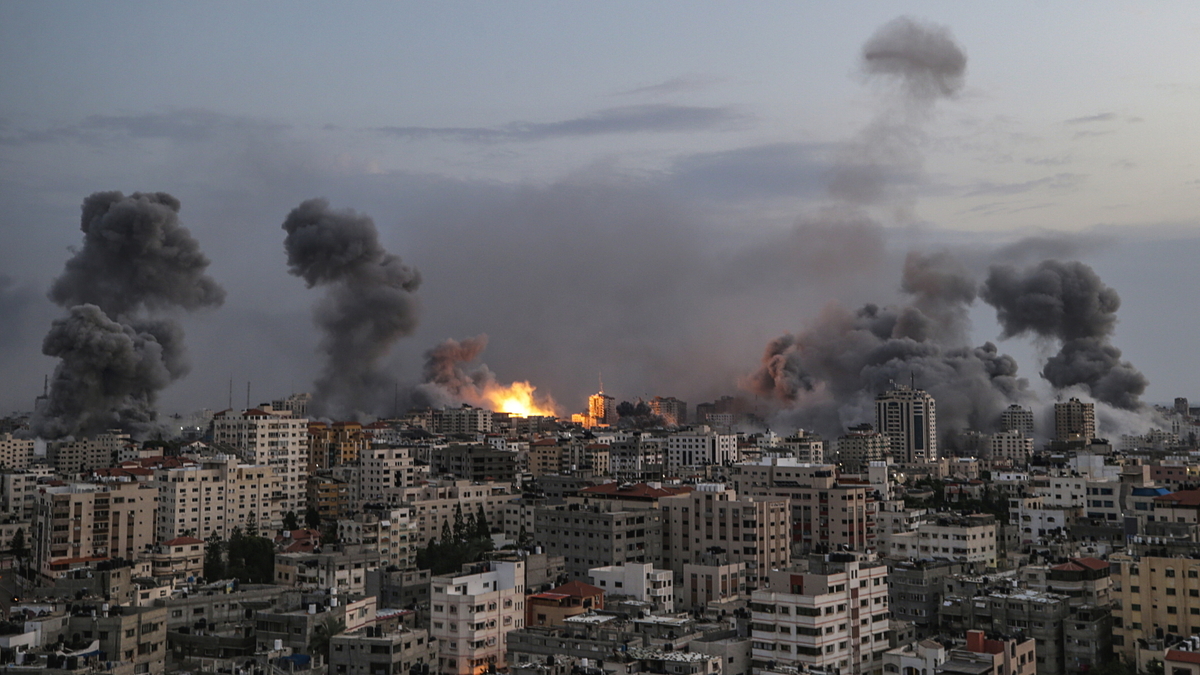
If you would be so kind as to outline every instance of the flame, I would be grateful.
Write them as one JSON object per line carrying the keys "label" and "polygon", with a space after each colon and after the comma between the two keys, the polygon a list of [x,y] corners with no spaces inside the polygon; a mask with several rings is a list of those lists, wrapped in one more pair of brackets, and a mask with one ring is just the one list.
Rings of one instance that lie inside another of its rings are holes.
{"label": "flame", "polygon": [[489,385],[483,393],[483,397],[492,411],[508,413],[515,416],[557,416],[554,401],[544,396],[541,401],[535,400],[534,392],[537,388],[526,381],[517,381],[506,387],[497,384]]}

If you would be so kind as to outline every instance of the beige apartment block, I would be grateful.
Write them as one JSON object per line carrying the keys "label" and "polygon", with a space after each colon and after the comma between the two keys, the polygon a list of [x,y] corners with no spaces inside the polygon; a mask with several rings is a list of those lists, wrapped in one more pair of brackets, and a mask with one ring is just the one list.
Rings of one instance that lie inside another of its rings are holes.
{"label": "beige apartment block", "polygon": [[114,483],[103,484],[81,483],[45,487],[39,494],[35,504],[31,526],[32,547],[36,564],[44,576],[53,577],[70,568],[73,563],[112,558],[135,559],[155,543],[155,510],[158,488],[139,483]]}
{"label": "beige apartment block", "polygon": [[718,548],[728,556],[728,562],[743,562],[746,566],[746,585],[754,589],[765,583],[767,571],[787,566],[790,557],[792,524],[788,498],[772,496],[743,496],[722,484],[701,484],[691,493],[659,499],[663,516],[663,567],[672,569],[676,579],[682,580],[685,564],[698,562],[702,556]]}
{"label": "beige apartment block", "polygon": [[159,542],[185,536],[206,539],[215,534],[222,539],[228,539],[235,527],[246,530],[252,523],[262,532],[282,526],[282,514],[280,508],[282,501],[281,478],[268,466],[242,464],[236,456],[219,455],[176,467],[155,469],[153,482],[159,489],[159,504],[156,531]]}
{"label": "beige apartment block", "polygon": [[28,467],[33,456],[35,440],[16,438],[10,433],[0,434],[0,468],[7,469],[24,469]]}
{"label": "beige apartment block", "polygon": [[301,517],[306,507],[309,457],[308,419],[293,416],[291,411],[273,409],[269,404],[239,413],[227,411],[216,414],[213,419],[213,443],[235,450],[248,464],[270,466],[279,477],[282,496],[279,507],[281,513],[292,511]]}

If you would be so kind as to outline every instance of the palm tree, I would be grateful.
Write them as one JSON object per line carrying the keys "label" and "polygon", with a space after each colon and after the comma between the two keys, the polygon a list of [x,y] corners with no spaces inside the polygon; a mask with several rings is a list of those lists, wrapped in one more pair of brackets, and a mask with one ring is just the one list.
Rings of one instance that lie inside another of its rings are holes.
{"label": "palm tree", "polygon": [[310,656],[320,659],[320,663],[327,662],[332,637],[342,633],[346,627],[343,620],[328,616],[324,621],[314,626],[308,647]]}

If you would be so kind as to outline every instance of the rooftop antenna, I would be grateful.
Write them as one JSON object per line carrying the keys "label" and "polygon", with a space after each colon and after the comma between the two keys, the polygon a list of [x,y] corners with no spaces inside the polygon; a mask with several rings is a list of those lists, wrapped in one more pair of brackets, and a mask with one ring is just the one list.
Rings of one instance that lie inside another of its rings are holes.
{"label": "rooftop antenna", "polygon": [[604,390],[602,376],[602,371],[598,371],[599,379],[599,394],[603,394]]}
{"label": "rooftop antenna", "polygon": [[231,374],[229,381],[228,394],[228,409],[232,410],[233,381],[233,378]]}
{"label": "rooftop antenna", "polygon": [[249,410],[250,408],[250,390],[251,384],[248,379],[246,390],[246,409]]}
{"label": "rooftop antenna", "polygon": [[910,371],[910,388],[915,390],[915,371]]}

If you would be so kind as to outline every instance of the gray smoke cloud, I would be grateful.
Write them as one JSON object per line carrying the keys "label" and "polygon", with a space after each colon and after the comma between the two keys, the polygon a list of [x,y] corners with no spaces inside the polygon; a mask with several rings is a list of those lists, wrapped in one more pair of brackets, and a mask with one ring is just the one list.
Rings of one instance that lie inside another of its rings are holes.
{"label": "gray smoke cloud", "polygon": [[862,69],[868,76],[887,76],[900,82],[909,98],[918,101],[930,101],[956,94],[963,87],[967,58],[961,48],[956,44],[947,28],[917,21],[908,17],[898,17],[880,28],[862,47]]}
{"label": "gray smoke cloud", "polygon": [[71,312],[67,318],[55,321],[43,344],[43,354],[61,359],[55,370],[48,397],[34,414],[33,432],[47,439],[93,434],[117,427],[140,438],[157,430],[155,404],[158,392],[188,372],[182,329],[173,319],[159,314],[178,309],[192,311],[222,304],[225,290],[204,273],[209,263],[189,231],[178,223],[179,201],[167,193],[135,193],[127,197],[116,191],[95,193],[83,201],[81,219],[84,243],[66,263],[64,273],[54,281],[48,297]]}
{"label": "gray smoke cloud", "polygon": [[920,146],[923,136],[921,126],[938,100],[954,96],[963,87],[967,58],[945,27],[918,21],[907,17],[899,17],[886,24],[868,39],[861,50],[860,69],[867,81],[886,87],[889,94],[882,102],[874,118],[859,134],[841,165],[831,176],[829,188],[833,195],[849,204],[878,204],[896,200],[896,188],[920,180],[922,157]]}
{"label": "gray smoke cloud", "polygon": [[990,342],[975,348],[962,346],[968,326],[965,312],[975,298],[975,283],[948,252],[928,255],[911,253],[906,260],[901,288],[912,297],[909,303],[890,308],[867,304],[852,312],[836,306],[828,306],[809,330],[776,338],[766,349],[759,369],[743,381],[743,386],[788,408],[790,420],[834,437],[848,426],[873,419],[872,404],[875,394],[893,383],[914,383],[930,392],[938,402],[939,428],[948,433],[956,429],[991,429],[1005,406],[1028,398],[1027,382],[1017,377],[1017,363]]}
{"label": "gray smoke cloud", "polygon": [[369,217],[350,210],[332,210],[325,199],[309,199],[290,212],[283,224],[289,272],[304,279],[308,287],[325,286],[330,290],[314,309],[314,321],[322,332],[320,348],[327,358],[314,390],[313,409],[318,414],[338,417],[375,415],[383,410],[395,381],[378,367],[396,340],[411,333],[417,325],[417,300],[413,294],[420,284],[420,274],[381,246],[374,222]]}
{"label": "gray smoke cloud", "polygon": [[1141,405],[1139,398],[1148,384],[1147,379],[1130,364],[1121,360],[1121,351],[1110,342],[1121,300],[1115,290],[1105,285],[1091,267],[1081,262],[1047,260],[1021,271],[1010,265],[993,265],[981,290],[981,298],[995,308],[1006,338],[1026,334],[1062,343],[1060,351],[1048,360],[1041,374],[1056,390],[1082,385],[1098,400],[1123,409],[1138,409]]}
{"label": "gray smoke cloud", "polygon": [[415,388],[415,400],[418,404],[431,407],[454,406],[466,402],[478,401],[482,392],[488,385],[496,383],[496,378],[486,365],[480,364],[473,367],[467,367],[480,356],[487,347],[489,337],[485,334],[459,341],[450,337],[426,352],[423,373],[423,382]]}

